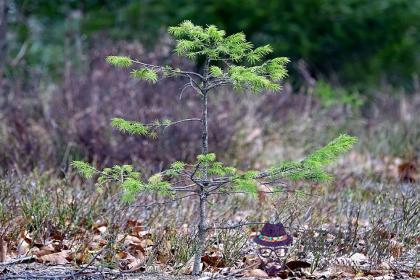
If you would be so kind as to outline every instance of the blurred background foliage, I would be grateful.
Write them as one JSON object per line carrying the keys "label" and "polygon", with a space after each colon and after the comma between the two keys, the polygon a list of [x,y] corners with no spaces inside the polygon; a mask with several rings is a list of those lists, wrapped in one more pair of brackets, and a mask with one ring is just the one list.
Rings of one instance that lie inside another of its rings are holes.
{"label": "blurred background foliage", "polygon": [[[166,28],[188,18],[199,25],[214,24],[230,33],[243,31],[255,45],[271,44],[275,51],[273,55],[291,57],[290,78],[286,81],[282,95],[267,95],[255,97],[224,94],[215,96],[211,104],[211,150],[222,153],[222,159],[244,166],[263,164],[267,161],[295,157],[316,146],[323,144],[341,132],[353,133],[366,140],[361,145],[364,149],[405,158],[418,157],[418,121],[414,113],[419,110],[420,29],[420,0],[303,0],[297,1],[275,0],[227,0],[221,1],[199,0],[83,0],[0,0],[0,170],[66,167],[70,160],[83,158],[104,163],[140,162],[159,170],[168,161],[192,159],[199,150],[194,143],[199,139],[193,127],[175,127],[157,142],[118,135],[109,128],[109,121],[113,116],[146,121],[165,118],[178,119],[199,114],[196,101],[190,94],[186,102],[176,100],[183,81],[168,80],[154,87],[131,80],[125,72],[113,69],[104,63],[104,57],[113,54],[131,55],[151,63],[176,65],[189,69],[200,67],[173,55]],[[288,153],[283,148],[289,145],[295,148]],[[373,140],[377,145],[363,145]]]}
{"label": "blurred background foliage", "polygon": [[63,42],[70,33],[77,33],[80,47],[88,47],[98,33],[115,40],[125,39],[134,40],[153,45],[167,26],[176,24],[185,19],[190,19],[198,25],[215,24],[229,33],[244,31],[250,40],[259,45],[270,43],[275,48],[275,55],[288,56],[294,61],[304,59],[316,75],[346,85],[365,87],[381,80],[385,80],[395,85],[408,87],[412,85],[413,74],[419,69],[420,63],[419,53],[420,39],[420,0],[345,0],[341,1],[327,0],[303,0],[299,1],[267,0],[263,2],[256,0],[239,1],[235,0],[214,1],[206,0],[161,0],[157,1],[145,0],[86,0],[82,1],[70,0],[51,1],[47,0],[15,0],[10,3],[10,19],[14,37],[11,41],[15,46],[10,49],[15,55],[23,43],[29,44],[27,58],[33,64],[41,64],[54,71],[63,66]]}

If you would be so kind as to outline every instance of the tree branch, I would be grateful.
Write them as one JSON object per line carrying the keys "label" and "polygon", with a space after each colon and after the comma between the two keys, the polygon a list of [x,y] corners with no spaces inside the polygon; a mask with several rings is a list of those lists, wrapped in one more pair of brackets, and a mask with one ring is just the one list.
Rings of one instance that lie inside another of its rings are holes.
{"label": "tree branch", "polygon": [[168,200],[161,202],[157,202],[151,203],[147,205],[137,205],[139,206],[132,205],[136,208],[149,208],[153,207],[157,205],[161,205],[168,204],[174,202],[179,201],[186,198],[193,196],[194,196],[198,195],[194,193],[195,194],[191,194],[187,195],[181,197]]}
{"label": "tree branch", "polygon": [[[185,76],[192,75],[204,80],[204,78],[201,74],[194,72],[190,71],[186,71],[178,69],[179,70],[175,69],[174,70],[170,69],[169,71],[173,73],[180,74]],[[146,63],[136,60],[131,59],[132,62],[148,68],[151,68],[156,69],[159,71],[160,71],[169,70],[164,67],[160,66]]]}
{"label": "tree branch", "polygon": [[188,118],[190,119],[185,119],[176,121],[171,123],[171,124],[166,125],[164,128],[164,130],[171,126],[185,122],[192,122],[196,121],[201,122],[201,119],[197,118]]}

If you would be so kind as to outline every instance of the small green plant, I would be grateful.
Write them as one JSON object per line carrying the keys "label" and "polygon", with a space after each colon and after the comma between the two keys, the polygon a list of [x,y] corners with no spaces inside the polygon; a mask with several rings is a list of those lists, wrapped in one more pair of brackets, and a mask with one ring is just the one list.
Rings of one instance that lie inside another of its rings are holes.
{"label": "small green plant", "polygon": [[356,109],[360,107],[364,104],[364,100],[360,93],[356,91],[351,91],[347,89],[343,88],[334,88],[326,82],[322,80],[317,81],[314,91],[316,96],[320,99],[321,105],[328,108],[329,107],[337,105],[347,105],[351,107]]}
{"label": "small green plant", "polygon": [[103,188],[108,182],[118,182],[122,187],[124,201],[130,202],[135,200],[137,194],[141,192],[158,192],[164,195],[173,196],[171,200],[195,197],[200,202],[197,211],[199,217],[198,226],[198,237],[193,268],[193,275],[199,275],[201,258],[204,248],[207,230],[215,227],[209,226],[206,215],[206,206],[209,196],[228,192],[256,194],[258,185],[265,185],[282,188],[284,180],[305,180],[318,182],[329,181],[332,177],[323,169],[341,154],[349,150],[356,141],[355,137],[341,135],[326,146],[314,152],[303,160],[277,164],[264,171],[242,171],[218,161],[215,154],[208,151],[208,100],[221,86],[231,86],[236,91],[245,91],[257,94],[266,91],[277,91],[281,88],[279,83],[287,76],[286,64],[289,60],[283,56],[265,60],[264,57],[272,52],[272,48],[268,45],[255,48],[245,37],[242,32],[227,36],[225,32],[212,25],[205,27],[197,26],[187,21],[168,29],[176,42],[175,53],[190,59],[201,59],[205,62],[201,72],[186,71],[170,66],[151,65],[125,56],[110,56],[105,59],[115,67],[132,68],[131,76],[153,83],[167,77],[177,77],[187,80],[181,94],[190,87],[202,100],[202,116],[180,120],[165,120],[145,123],[118,118],[112,119],[112,126],[124,133],[143,136],[157,137],[159,129],[187,122],[201,122],[202,152],[194,163],[174,162],[165,170],[147,179],[131,165],[116,166],[99,170],[87,163],[79,161],[73,162],[73,166],[86,178],[96,177],[98,188]]}

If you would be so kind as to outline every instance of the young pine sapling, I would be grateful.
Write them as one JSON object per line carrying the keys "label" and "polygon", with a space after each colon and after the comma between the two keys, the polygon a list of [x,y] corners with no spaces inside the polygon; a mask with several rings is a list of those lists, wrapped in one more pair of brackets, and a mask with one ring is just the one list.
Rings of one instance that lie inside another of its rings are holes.
{"label": "young pine sapling", "polygon": [[112,126],[124,133],[143,136],[156,137],[159,129],[187,122],[201,122],[201,154],[197,156],[197,162],[188,164],[178,161],[171,164],[169,168],[146,179],[130,165],[116,166],[99,170],[84,162],[76,161],[72,164],[86,179],[96,175],[98,187],[110,182],[117,182],[122,185],[124,201],[133,201],[139,192],[159,192],[180,199],[194,196],[198,201],[198,243],[194,258],[193,275],[200,275],[200,265],[207,231],[211,228],[206,221],[206,204],[209,196],[230,192],[256,194],[258,185],[268,185],[274,187],[273,192],[281,191],[284,180],[305,180],[319,182],[328,181],[332,177],[323,169],[341,154],[349,150],[357,139],[347,135],[342,135],[300,161],[283,162],[263,171],[241,171],[217,161],[215,153],[209,153],[208,142],[208,100],[221,86],[230,86],[236,91],[248,91],[256,94],[265,91],[280,91],[280,81],[287,76],[286,64],[289,60],[285,56],[264,60],[264,57],[272,52],[272,48],[268,45],[255,48],[245,37],[242,32],[227,36],[225,32],[212,25],[206,27],[196,26],[188,20],[176,26],[172,27],[168,30],[176,42],[175,53],[192,60],[201,59],[204,63],[202,71],[196,72],[183,70],[169,66],[153,65],[124,56],[107,56],[106,61],[115,66],[132,69],[131,74],[134,78],[139,78],[154,83],[165,77],[177,77],[187,80],[180,94],[190,87],[201,98],[202,108],[201,116],[176,121],[166,120],[145,123],[117,118],[112,119]]}

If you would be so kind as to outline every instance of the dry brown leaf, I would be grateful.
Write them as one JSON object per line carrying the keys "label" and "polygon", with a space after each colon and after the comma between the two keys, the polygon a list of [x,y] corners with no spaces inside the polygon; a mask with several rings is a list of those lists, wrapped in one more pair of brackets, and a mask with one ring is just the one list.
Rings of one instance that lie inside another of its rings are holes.
{"label": "dry brown leaf", "polygon": [[390,243],[390,254],[395,258],[400,258],[403,252],[404,244],[395,240],[391,240]]}
{"label": "dry brown leaf", "polygon": [[59,241],[63,241],[65,235],[61,232],[56,230],[52,232],[50,236],[51,240]]}
{"label": "dry brown leaf", "polygon": [[60,265],[67,264],[68,262],[67,258],[69,258],[70,254],[71,253],[67,250],[63,250],[63,251],[46,255],[35,258],[40,262],[43,263],[45,263]]}
{"label": "dry brown leaf", "polygon": [[135,236],[130,235],[126,235],[128,236],[125,236],[124,241],[124,245],[127,245],[125,246],[132,244],[140,244],[142,241],[143,240]]}
{"label": "dry brown leaf", "polygon": [[171,258],[170,254],[166,252],[166,253],[159,251],[158,251],[157,255],[157,259],[158,263],[163,264],[167,264],[171,259]]}
{"label": "dry brown leaf", "polygon": [[244,277],[252,277],[263,278],[267,278],[269,277],[267,273],[264,271],[260,269],[251,269],[253,270],[248,270],[244,272]]}
{"label": "dry brown leaf", "polygon": [[[191,274],[193,269],[194,257],[196,256],[192,256],[185,264],[181,269],[180,272],[183,274]],[[200,263],[200,271],[202,271],[203,267],[203,263]]]}
{"label": "dry brown leaf", "polygon": [[29,244],[25,238],[21,238],[18,243],[17,250],[18,254],[21,255],[25,255],[29,252],[30,248],[30,242]]}
{"label": "dry brown leaf", "polygon": [[151,239],[152,237],[152,233],[151,235],[150,231],[146,230],[147,231],[140,231],[136,234],[142,239]]}
{"label": "dry brown leaf", "polygon": [[[370,270],[363,273],[362,271],[362,275],[359,276],[371,276],[376,277],[383,276],[388,273],[388,271],[380,270]],[[357,274],[356,274],[357,276],[359,275]]]}
{"label": "dry brown leaf", "polygon": [[107,227],[106,226],[103,226],[99,227],[96,229],[100,234],[104,234],[107,230]]}
{"label": "dry brown leaf", "polygon": [[128,253],[123,251],[121,251],[117,253],[117,259],[126,259],[128,255]]}
{"label": "dry brown leaf", "polygon": [[144,269],[144,264],[146,259],[145,254],[141,253],[135,257],[129,253],[124,251],[120,251],[117,255],[117,259],[119,259],[119,265],[123,270],[127,270],[132,272],[137,271],[141,269]]}
{"label": "dry brown leaf", "polygon": [[419,269],[415,269],[411,272],[410,276],[413,277],[420,278],[420,270]]}
{"label": "dry brown leaf", "polygon": [[138,220],[134,220],[130,219],[127,221],[126,228],[130,228],[137,227],[142,225],[142,222]]}
{"label": "dry brown leaf", "polygon": [[150,239],[144,239],[146,240],[142,240],[141,243],[140,243],[143,248],[147,248],[147,247],[155,245],[154,244],[154,242]]}
{"label": "dry brown leaf", "polygon": [[356,254],[353,254],[350,258],[352,261],[357,263],[358,264],[362,264],[368,262],[369,260],[367,256],[363,254],[359,253],[354,253]]}
{"label": "dry brown leaf", "polygon": [[311,267],[311,264],[305,261],[296,260],[294,261],[290,261],[285,264],[285,266],[289,269],[293,271],[294,270],[301,268],[306,268]]}
{"label": "dry brown leaf", "polygon": [[332,273],[331,269],[328,269],[324,271],[315,271],[311,274],[318,279],[330,279],[334,277],[332,276],[336,276]]}
{"label": "dry brown leaf", "polygon": [[398,165],[398,178],[400,182],[406,182],[413,183],[417,181],[418,177],[418,169],[415,161],[407,161]]}
{"label": "dry brown leaf", "polygon": [[247,266],[259,263],[261,262],[260,258],[257,255],[253,254],[247,254],[249,255],[245,255],[243,259],[244,262]]}
{"label": "dry brown leaf", "polygon": [[225,266],[225,264],[221,256],[213,255],[214,256],[206,255],[201,258],[202,262],[206,263],[209,266],[220,268]]}
{"label": "dry brown leaf", "polygon": [[120,242],[125,239],[125,237],[128,235],[124,234],[118,234],[116,240],[116,242]]}
{"label": "dry brown leaf", "polygon": [[350,278],[348,279],[353,278],[357,277],[355,272],[347,271],[341,271],[334,274],[338,277],[336,278],[342,279],[347,278],[345,279]]}
{"label": "dry brown leaf", "polygon": [[107,222],[103,221],[101,222],[99,221],[92,226],[93,231],[97,234],[102,234],[106,232],[107,230],[108,225]]}
{"label": "dry brown leaf", "polygon": [[88,262],[90,255],[89,249],[85,248],[86,249],[80,252],[74,253],[69,254],[69,255],[67,258],[68,261],[75,261],[78,265],[83,264]]}
{"label": "dry brown leaf", "polygon": [[161,242],[163,243],[162,244],[159,248],[157,252],[157,261],[162,264],[167,264],[172,258],[171,250],[172,246],[171,242],[169,240],[165,240]]}
{"label": "dry brown leaf", "polygon": [[141,239],[145,238],[149,238],[149,240],[152,236],[151,234],[147,229],[146,231],[144,226],[143,226],[141,221],[135,220],[128,220],[127,224],[125,229],[128,231],[129,235],[141,238]]}
{"label": "dry brown leaf", "polygon": [[342,273],[355,274],[356,272],[356,270],[354,266],[354,263],[351,258],[344,257],[340,257],[335,260],[332,267],[332,272],[333,274]]}
{"label": "dry brown leaf", "polygon": [[50,254],[55,252],[55,250],[51,243],[47,245],[45,245],[39,248],[37,249],[39,250],[34,250],[33,253],[38,257],[39,257]]}
{"label": "dry brown leaf", "polygon": [[139,270],[142,269],[143,269],[144,262],[145,261],[140,259],[134,258],[136,259],[132,259],[134,260],[128,264],[128,268],[130,272],[134,272]]}
{"label": "dry brown leaf", "polygon": [[138,236],[140,237],[142,233],[143,231],[144,233],[144,227],[140,226],[136,226],[132,228],[131,229],[131,235]]}

